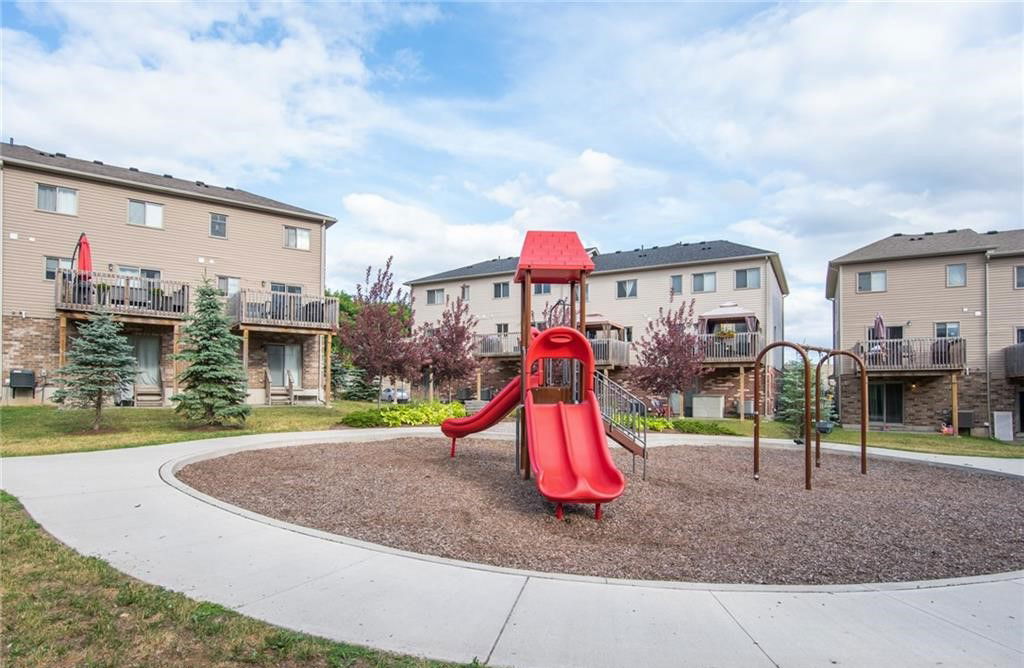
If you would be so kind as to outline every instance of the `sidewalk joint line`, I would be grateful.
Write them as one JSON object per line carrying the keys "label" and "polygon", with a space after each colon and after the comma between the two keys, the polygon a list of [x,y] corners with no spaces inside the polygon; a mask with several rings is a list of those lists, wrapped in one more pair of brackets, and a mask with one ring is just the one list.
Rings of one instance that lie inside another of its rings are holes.
{"label": "sidewalk joint line", "polygon": [[718,597],[714,591],[708,591],[714,599],[732,620],[768,660],[774,667],[779,668],[779,664],[775,661],[752,635],[739,621],[722,601]]}
{"label": "sidewalk joint line", "polygon": [[506,617],[492,645],[484,662],[485,665],[489,663],[496,648],[510,620],[512,615],[516,608],[525,588],[531,577],[527,576],[524,581],[515,599],[512,604]]}
{"label": "sidewalk joint line", "polygon": [[262,602],[294,590],[314,582],[327,578],[350,568],[368,561],[378,556],[374,554],[358,560],[341,567],[303,581],[277,591],[272,592],[233,607],[233,609],[240,611],[247,606]]}
{"label": "sidewalk joint line", "polygon": [[882,593],[888,598],[907,606],[917,611],[944,622],[964,631],[989,641],[1019,654],[1024,654],[1022,650],[1008,645],[996,639],[962,625],[962,624],[937,613],[896,597],[893,592],[883,591]]}

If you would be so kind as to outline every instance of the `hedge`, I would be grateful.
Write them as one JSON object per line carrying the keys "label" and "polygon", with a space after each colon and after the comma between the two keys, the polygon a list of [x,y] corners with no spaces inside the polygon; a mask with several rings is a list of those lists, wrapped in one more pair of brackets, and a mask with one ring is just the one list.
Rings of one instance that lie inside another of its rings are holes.
{"label": "hedge", "polygon": [[462,417],[466,415],[464,406],[459,403],[447,403],[433,402],[424,403],[388,405],[378,409],[366,409],[353,412],[348,414],[341,419],[341,423],[347,426],[360,428],[435,425],[439,425],[446,419],[456,417]]}

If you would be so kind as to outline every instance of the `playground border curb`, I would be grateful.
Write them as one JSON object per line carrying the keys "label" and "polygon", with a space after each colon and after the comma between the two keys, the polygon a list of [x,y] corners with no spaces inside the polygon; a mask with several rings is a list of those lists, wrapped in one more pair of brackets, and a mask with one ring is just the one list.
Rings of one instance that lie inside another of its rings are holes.
{"label": "playground border curb", "polygon": [[[197,500],[222,510],[262,524],[319,539],[394,556],[465,569],[529,578],[631,587],[719,592],[814,593],[854,593],[917,590],[1024,579],[1024,570],[929,580],[821,585],[761,585],[749,583],[727,583],[624,579],[516,569],[441,557],[394,548],[275,519],[226,502],[196,490],[179,479],[176,474],[185,466],[242,452],[326,443],[341,444],[361,442],[350,438],[311,441],[309,434],[318,432],[280,432],[281,440],[236,445],[228,443],[211,450],[174,457],[164,462],[158,469],[158,475],[165,484]],[[1016,477],[1021,475],[946,462],[932,462],[885,452],[874,456],[928,465],[958,468],[978,473]],[[375,429],[373,435],[366,434],[366,440],[373,441],[407,437],[404,429],[396,429],[393,436]],[[362,430],[344,430],[345,435],[357,436]],[[783,444],[764,443],[767,447],[786,448]],[[490,439],[506,437],[483,436]],[[248,436],[240,436],[235,438],[242,440]],[[713,444],[695,446],[708,447]]]}

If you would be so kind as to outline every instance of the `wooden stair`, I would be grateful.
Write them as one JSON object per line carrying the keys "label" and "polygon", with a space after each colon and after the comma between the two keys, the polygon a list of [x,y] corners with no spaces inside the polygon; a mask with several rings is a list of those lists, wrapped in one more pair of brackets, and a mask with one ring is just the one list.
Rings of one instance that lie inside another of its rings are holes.
{"label": "wooden stair", "polygon": [[147,385],[136,385],[134,391],[134,405],[137,407],[162,407],[164,404],[163,388],[161,386]]}
{"label": "wooden stair", "polygon": [[267,405],[273,406],[278,405],[292,405],[293,403],[292,394],[288,387],[270,387],[267,396]]}

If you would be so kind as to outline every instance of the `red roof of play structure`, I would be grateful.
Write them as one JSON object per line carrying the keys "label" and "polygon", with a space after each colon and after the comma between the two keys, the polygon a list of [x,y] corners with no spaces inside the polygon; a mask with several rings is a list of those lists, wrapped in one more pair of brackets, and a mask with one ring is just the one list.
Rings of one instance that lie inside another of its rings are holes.
{"label": "red roof of play structure", "polygon": [[568,231],[528,231],[521,252],[514,281],[522,283],[525,279],[525,271],[530,270],[532,283],[568,283],[579,279],[580,272],[592,272],[595,266],[592,259],[583,246],[576,232]]}

